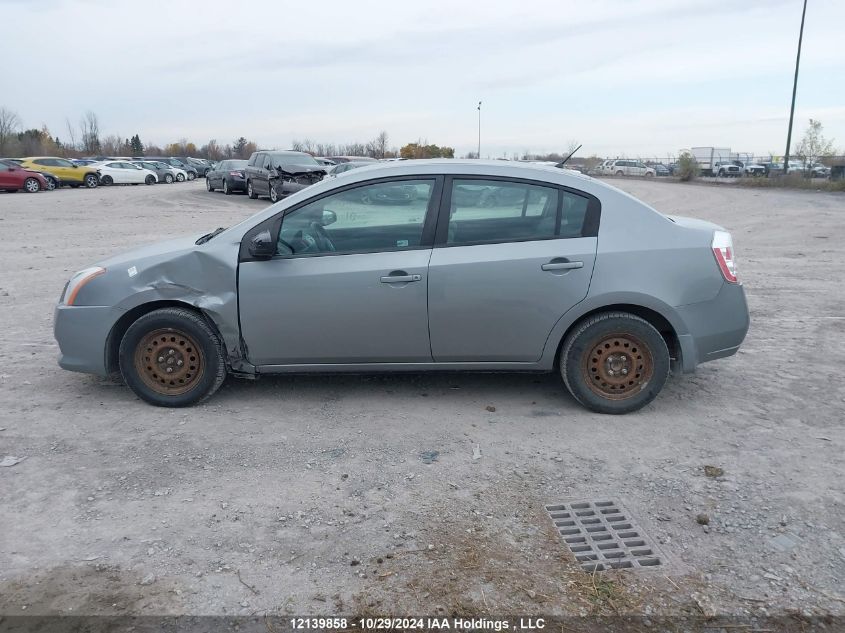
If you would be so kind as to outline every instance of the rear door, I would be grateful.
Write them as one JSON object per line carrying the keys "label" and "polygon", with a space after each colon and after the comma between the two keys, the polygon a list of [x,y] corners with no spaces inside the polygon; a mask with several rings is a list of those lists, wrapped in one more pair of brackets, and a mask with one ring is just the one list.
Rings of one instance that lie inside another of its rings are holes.
{"label": "rear door", "polygon": [[[309,201],[257,226],[244,237],[245,245],[257,231],[270,230],[278,252],[269,260],[252,260],[242,245],[238,284],[240,325],[250,362],[261,366],[431,362],[427,308],[428,267],[442,179],[423,177],[410,179],[392,179],[375,184],[356,184]],[[397,196],[382,204],[364,203],[388,187],[396,187]],[[400,200],[400,192],[415,191],[412,199]]]}
{"label": "rear door", "polygon": [[562,315],[586,296],[595,260],[600,205],[597,199],[584,193],[534,182],[505,179],[446,178],[435,244],[429,267],[429,326],[433,359],[438,362],[534,362],[540,359],[548,336]]}

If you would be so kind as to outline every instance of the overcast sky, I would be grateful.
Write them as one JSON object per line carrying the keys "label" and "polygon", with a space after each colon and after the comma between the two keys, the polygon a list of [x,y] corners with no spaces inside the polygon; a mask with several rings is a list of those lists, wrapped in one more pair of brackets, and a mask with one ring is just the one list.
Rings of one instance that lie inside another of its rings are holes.
{"label": "overcast sky", "polygon": [[[266,147],[287,147],[294,138],[337,142],[368,141],[384,128],[395,147],[419,139],[454,146],[459,154],[474,150],[477,142],[477,101],[482,100],[482,156],[499,157],[503,153],[561,151],[573,140],[584,143],[583,154],[642,156],[666,155],[684,147],[712,145],[759,153],[783,153],[802,0],[549,0],[402,1],[398,0],[222,1],[0,0],[3,19],[0,50],[7,62],[0,103],[17,112],[27,127],[46,125],[60,138],[67,138],[65,117],[76,123],[87,109],[98,113],[103,134],[140,135],[142,140],[162,145],[185,137],[200,145],[213,138],[223,145],[242,135]],[[799,138],[810,117],[820,119],[838,147],[845,147],[845,0],[809,0],[797,100],[796,128]]]}

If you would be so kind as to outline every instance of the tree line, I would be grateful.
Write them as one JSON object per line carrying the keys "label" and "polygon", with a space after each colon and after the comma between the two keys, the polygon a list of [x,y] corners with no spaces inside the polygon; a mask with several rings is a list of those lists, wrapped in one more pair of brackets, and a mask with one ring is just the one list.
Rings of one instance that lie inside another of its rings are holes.
{"label": "tree line", "polygon": [[[82,115],[76,124],[67,119],[64,139],[53,133],[46,127],[25,129],[17,113],[0,105],[0,157],[16,157],[44,155],[78,158],[88,156],[188,156],[218,160],[236,158],[245,159],[259,149],[258,144],[242,136],[230,143],[222,144],[213,138],[201,146],[185,138],[162,146],[143,142],[138,132],[129,138],[118,134],[104,135],[101,131],[99,116],[91,110]],[[315,142],[309,139],[294,140],[290,149],[301,151],[317,156],[355,156],[377,158],[454,158],[454,148],[432,144],[422,140],[406,144],[400,148],[390,146],[388,132],[382,131],[369,142],[337,143]]]}

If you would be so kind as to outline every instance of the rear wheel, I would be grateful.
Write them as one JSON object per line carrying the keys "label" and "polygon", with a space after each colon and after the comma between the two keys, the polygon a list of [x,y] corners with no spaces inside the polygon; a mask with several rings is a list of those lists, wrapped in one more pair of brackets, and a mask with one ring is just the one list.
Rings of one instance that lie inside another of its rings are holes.
{"label": "rear wheel", "polygon": [[247,194],[250,199],[257,199],[258,197],[253,188],[252,183],[253,182],[249,181],[247,183]]}
{"label": "rear wheel", "polygon": [[231,195],[231,191],[225,178],[224,177],[223,184],[223,188],[222,190],[225,195]]}
{"label": "rear wheel", "polygon": [[191,181],[195,179],[196,178],[196,174],[193,172],[188,172],[188,180]]}
{"label": "rear wheel", "polygon": [[145,177],[145,184],[148,185],[152,185],[156,183],[157,181],[155,176],[150,174]]}
{"label": "rear wheel", "polygon": [[268,185],[270,202],[274,203],[278,202],[279,198],[278,193],[276,189],[275,183],[269,181]]}
{"label": "rear wheel", "polygon": [[37,179],[33,178],[27,178],[24,183],[24,189],[29,193],[35,193],[41,191],[41,186]]}
{"label": "rear wheel", "polygon": [[84,185],[88,188],[93,188],[97,187],[99,183],[98,178],[95,174],[87,174],[84,179]]}
{"label": "rear wheel", "polygon": [[126,383],[138,397],[156,406],[180,407],[193,405],[211,396],[222,384],[227,374],[222,344],[213,330],[199,314],[183,308],[163,308],[142,316],[129,327],[120,344],[119,355],[120,370]]}
{"label": "rear wheel", "polygon": [[102,177],[101,182],[102,184],[107,186],[113,184],[113,178],[107,175]]}
{"label": "rear wheel", "polygon": [[183,182],[185,181],[185,177],[183,174],[179,173],[178,175],[177,173],[177,181],[179,182]]}
{"label": "rear wheel", "polygon": [[610,312],[591,317],[576,326],[565,339],[560,356],[560,371],[565,384],[576,400],[586,407],[599,413],[622,414],[636,411],[651,402],[658,394],[667,380],[670,360],[666,343],[658,331],[645,320],[630,313]]}

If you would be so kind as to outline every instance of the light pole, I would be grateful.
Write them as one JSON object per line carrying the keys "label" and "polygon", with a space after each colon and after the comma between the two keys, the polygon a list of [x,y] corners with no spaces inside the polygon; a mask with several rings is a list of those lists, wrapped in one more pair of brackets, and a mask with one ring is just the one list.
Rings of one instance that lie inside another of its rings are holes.
{"label": "light pole", "polygon": [[788,174],[788,166],[795,105],[799,67],[805,17],[806,12],[807,0],[804,0],[802,14],[798,45],[795,68],[791,107],[788,128],[787,141],[784,159],[784,175]]}
{"label": "light pole", "polygon": [[478,114],[478,142],[477,159],[480,159],[481,139],[481,109],[482,101],[479,101],[477,106]]}

